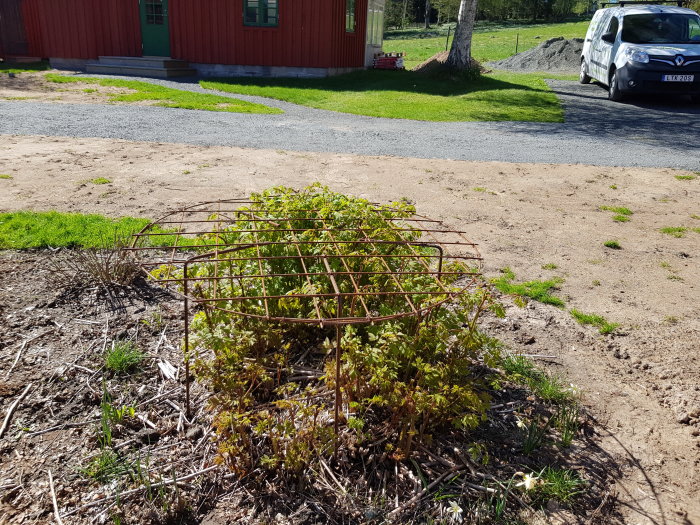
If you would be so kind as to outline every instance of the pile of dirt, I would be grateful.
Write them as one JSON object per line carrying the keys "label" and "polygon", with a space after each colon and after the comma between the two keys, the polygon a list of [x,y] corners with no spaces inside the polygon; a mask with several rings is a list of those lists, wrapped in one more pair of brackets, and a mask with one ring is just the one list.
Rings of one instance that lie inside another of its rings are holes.
{"label": "pile of dirt", "polygon": [[577,38],[567,40],[562,37],[556,37],[548,40],[534,48],[512,56],[503,60],[488,63],[489,66],[498,69],[514,71],[545,71],[568,72],[578,72],[583,45],[583,39]]}
{"label": "pile of dirt", "polygon": [[446,63],[449,55],[449,51],[443,51],[433,56],[425,61],[414,67],[412,71],[429,74],[438,70],[442,68]]}
{"label": "pile of dirt", "polygon": [[[431,76],[440,75],[441,73],[445,73],[452,78],[454,71],[447,66],[447,62],[449,55],[449,51],[443,51],[435,55],[413,68],[412,71],[427,75],[433,75]],[[486,71],[479,62],[472,58],[472,66],[482,72]]]}

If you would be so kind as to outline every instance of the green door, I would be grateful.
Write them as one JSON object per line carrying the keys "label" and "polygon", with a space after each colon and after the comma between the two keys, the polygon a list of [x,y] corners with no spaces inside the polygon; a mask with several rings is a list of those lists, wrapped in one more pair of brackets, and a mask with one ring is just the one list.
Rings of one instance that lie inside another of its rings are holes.
{"label": "green door", "polygon": [[143,56],[161,56],[166,57],[170,56],[170,40],[168,18],[168,0],[140,0],[140,9],[143,49]]}

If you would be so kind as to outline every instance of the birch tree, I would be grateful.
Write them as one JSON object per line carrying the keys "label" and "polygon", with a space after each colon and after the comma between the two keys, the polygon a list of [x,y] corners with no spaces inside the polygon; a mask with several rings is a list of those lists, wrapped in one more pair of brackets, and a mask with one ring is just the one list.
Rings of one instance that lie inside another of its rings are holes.
{"label": "birch tree", "polygon": [[464,70],[470,68],[472,64],[471,55],[471,49],[472,37],[477,7],[477,0],[461,0],[455,34],[447,61],[447,65],[455,69]]}

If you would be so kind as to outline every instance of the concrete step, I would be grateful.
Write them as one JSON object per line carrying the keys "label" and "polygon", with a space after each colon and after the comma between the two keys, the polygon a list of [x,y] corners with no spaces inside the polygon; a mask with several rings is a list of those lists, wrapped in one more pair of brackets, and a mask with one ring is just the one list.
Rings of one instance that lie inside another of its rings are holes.
{"label": "concrete step", "polygon": [[99,65],[118,66],[128,66],[158,68],[172,68],[177,69],[188,68],[189,65],[186,61],[173,59],[168,57],[157,57],[149,56],[139,57],[117,56],[99,56],[98,61]]}
{"label": "concrete step", "polygon": [[92,73],[114,75],[139,76],[145,77],[164,78],[194,76],[197,74],[196,70],[189,68],[163,68],[127,65],[108,65],[97,63],[86,64],[86,73]]}

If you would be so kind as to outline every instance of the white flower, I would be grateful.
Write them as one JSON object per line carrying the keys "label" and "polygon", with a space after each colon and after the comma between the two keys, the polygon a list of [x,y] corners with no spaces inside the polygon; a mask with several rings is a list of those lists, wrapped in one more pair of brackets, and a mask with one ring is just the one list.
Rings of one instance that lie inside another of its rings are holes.
{"label": "white flower", "polygon": [[526,424],[521,419],[516,417],[516,426],[521,429],[525,429],[526,428]]}
{"label": "white flower", "polygon": [[515,485],[517,487],[521,486],[527,491],[531,490],[539,483],[540,479],[539,477],[531,474],[526,474],[520,473],[524,480],[520,482]]}
{"label": "white flower", "polygon": [[463,509],[454,501],[449,501],[449,507],[447,511],[451,516],[454,521],[462,522],[463,517],[462,519],[462,515]]}

